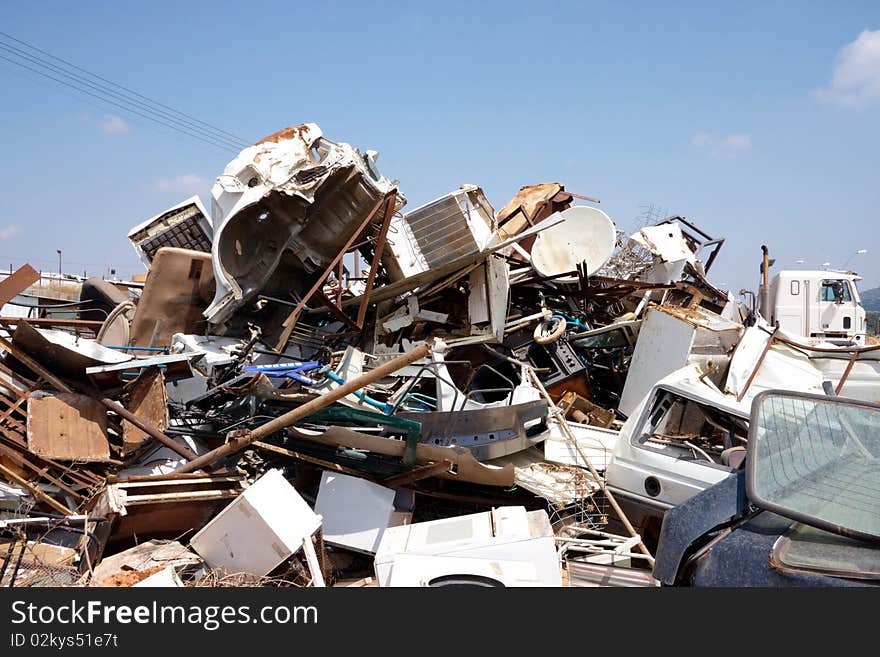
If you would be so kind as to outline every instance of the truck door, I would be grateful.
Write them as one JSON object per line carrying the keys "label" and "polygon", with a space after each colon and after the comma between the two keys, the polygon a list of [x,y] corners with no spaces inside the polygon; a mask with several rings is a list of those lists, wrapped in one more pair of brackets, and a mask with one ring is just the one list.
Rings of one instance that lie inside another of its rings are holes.
{"label": "truck door", "polygon": [[848,281],[837,279],[823,279],[819,291],[819,325],[813,328],[814,332],[841,334],[851,334],[858,329],[855,325],[856,320],[855,305]]}

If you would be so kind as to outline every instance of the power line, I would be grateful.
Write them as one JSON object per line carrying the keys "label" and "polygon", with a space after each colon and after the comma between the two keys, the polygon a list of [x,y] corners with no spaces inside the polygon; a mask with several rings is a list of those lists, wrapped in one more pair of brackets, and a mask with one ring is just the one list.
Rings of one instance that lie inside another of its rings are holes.
{"label": "power line", "polygon": [[[249,145],[245,141],[225,131],[104,78],[22,41],[4,32],[0,32],[0,36],[5,37],[63,63],[92,77],[145,100],[154,105],[165,108],[170,111],[158,109],[127,95],[113,90],[102,84],[97,84],[80,75],[64,69],[35,55],[7,43],[0,42],[0,48],[18,60],[0,54],[0,58],[24,69],[131,113],[224,150],[234,149],[238,150]],[[41,70],[22,62],[23,61],[40,66]],[[63,77],[61,78],[46,72],[47,70]],[[96,92],[91,91],[81,85],[89,87]]]}
{"label": "power line", "polygon": [[71,74],[63,69],[40,58],[31,55],[25,51],[0,42],[0,49],[51,71],[59,74],[65,78],[87,86],[101,93],[114,97],[127,105],[131,105],[158,117],[178,124],[183,128],[197,132],[202,135],[233,147],[240,149],[247,145],[243,142],[237,142],[203,128],[191,122],[179,119],[167,112],[155,110],[147,105],[106,88],[102,85],[97,85],[82,76]]}
{"label": "power line", "polygon": [[181,115],[238,141],[247,145],[246,141],[218,127],[198,119],[141,94],[131,89],[102,77],[59,57],[45,51],[33,45],[16,38],[4,32],[0,31],[0,35],[43,54],[57,61],[59,61],[94,78],[130,93],[140,98],[156,105],[172,111],[177,114]]}
{"label": "power line", "polygon": [[229,150],[229,146],[225,144],[217,143],[207,138],[186,131],[178,127],[121,105],[67,82],[4,56],[0,54],[0,58],[11,63],[72,88],[95,98],[111,104],[160,124],[224,150]]}

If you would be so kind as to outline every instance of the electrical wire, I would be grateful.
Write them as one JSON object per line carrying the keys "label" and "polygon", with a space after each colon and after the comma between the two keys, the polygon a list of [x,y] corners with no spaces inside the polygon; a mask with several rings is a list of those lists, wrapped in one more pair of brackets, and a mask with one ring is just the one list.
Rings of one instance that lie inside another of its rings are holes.
{"label": "electrical wire", "polygon": [[0,59],[108,104],[224,150],[240,150],[250,143],[230,133],[100,76],[4,32],[0,32],[0,37],[13,41],[89,76],[92,80],[57,65],[39,56],[0,40]]}
{"label": "electrical wire", "polygon": [[7,33],[0,31],[0,35],[65,64],[90,76],[115,87],[119,88],[147,101],[156,105],[172,111],[234,139],[235,140],[243,143],[247,143],[239,137],[220,128],[172,108],[122,85],[116,83],[91,72],[68,61],[51,54],[33,45],[16,38]]}
{"label": "electrical wire", "polygon": [[[104,94],[120,101],[131,111],[130,106],[147,112],[157,117],[174,123],[182,127],[235,148],[242,148],[245,144],[216,134],[189,121],[180,119],[169,113],[162,110],[157,110],[141,102],[128,97],[103,86],[92,82],[82,76],[72,74],[57,66],[19,49],[0,42],[0,50],[60,75],[67,80],[87,86],[100,94],[102,99],[120,107],[117,102],[104,98]],[[57,78],[51,78],[57,81]]]}

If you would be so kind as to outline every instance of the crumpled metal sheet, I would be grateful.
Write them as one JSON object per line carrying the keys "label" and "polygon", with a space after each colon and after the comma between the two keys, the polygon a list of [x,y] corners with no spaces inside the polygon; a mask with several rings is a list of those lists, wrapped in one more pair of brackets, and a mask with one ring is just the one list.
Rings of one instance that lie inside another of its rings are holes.
{"label": "crumpled metal sheet", "polygon": [[[364,155],[348,144],[329,141],[316,124],[310,123],[284,129],[243,150],[229,163],[212,188],[212,211],[215,228],[212,247],[212,259],[217,288],[213,302],[203,314],[213,324],[222,324],[235,311],[262,291],[270,290],[272,278],[285,282],[283,289],[287,291],[306,273],[313,273],[326,267],[384,196],[397,187],[397,182],[381,176],[376,166],[377,152],[368,150]],[[398,192],[395,210],[401,209],[407,200]],[[382,220],[377,213],[372,223],[377,226]]]}

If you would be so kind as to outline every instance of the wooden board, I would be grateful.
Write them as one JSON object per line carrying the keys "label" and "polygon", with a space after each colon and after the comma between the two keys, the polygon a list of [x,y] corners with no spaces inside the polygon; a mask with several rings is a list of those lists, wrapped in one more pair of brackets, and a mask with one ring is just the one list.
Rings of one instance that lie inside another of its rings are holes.
{"label": "wooden board", "polygon": [[28,264],[25,264],[0,282],[0,306],[4,305],[10,301],[27,288],[40,279],[40,274]]}
{"label": "wooden board", "polygon": [[[168,428],[169,424],[165,383],[164,376],[161,370],[156,369],[152,371],[146,371],[131,385],[129,400],[125,407],[148,425],[152,426],[163,432]],[[126,455],[140,446],[149,439],[149,435],[126,420],[123,424],[123,454]]]}
{"label": "wooden board", "polygon": [[28,399],[27,430],[28,449],[33,453],[48,458],[65,461],[109,461],[110,455],[107,434],[107,411],[101,404],[88,396],[70,393],[49,394],[38,392],[30,395]]}

